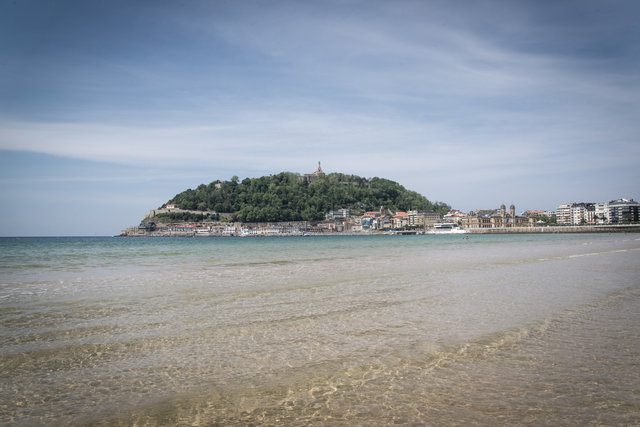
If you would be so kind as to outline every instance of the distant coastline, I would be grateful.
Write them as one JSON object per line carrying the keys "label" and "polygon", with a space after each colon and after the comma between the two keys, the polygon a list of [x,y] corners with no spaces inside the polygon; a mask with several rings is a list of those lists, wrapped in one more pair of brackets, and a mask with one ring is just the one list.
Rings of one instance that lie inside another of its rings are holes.
{"label": "distant coastline", "polygon": [[501,204],[498,209],[478,209],[465,213],[440,202],[432,203],[426,197],[406,189],[398,183],[384,178],[367,178],[339,173],[324,174],[319,161],[317,170],[309,174],[286,172],[258,178],[246,178],[241,181],[236,175],[229,181],[216,181],[183,191],[158,208],[150,210],[138,226],[130,227],[122,231],[120,236],[246,237],[255,236],[362,235],[498,234],[535,234],[640,232],[640,204],[632,199],[621,198],[607,203],[575,202],[559,205],[556,211],[528,210],[517,216],[515,204]]}
{"label": "distant coastline", "polygon": [[[383,235],[452,235],[448,233],[432,233],[421,230],[383,231],[351,232],[314,231],[306,232],[294,232],[243,234],[238,233],[210,234],[197,233],[196,231],[151,231],[132,228],[122,232],[118,237],[277,237],[298,236],[302,237],[311,236],[360,236]],[[498,234],[561,234],[584,233],[640,233],[640,224],[619,224],[617,225],[599,225],[565,226],[516,227],[494,228],[473,228],[465,229],[463,235]]]}

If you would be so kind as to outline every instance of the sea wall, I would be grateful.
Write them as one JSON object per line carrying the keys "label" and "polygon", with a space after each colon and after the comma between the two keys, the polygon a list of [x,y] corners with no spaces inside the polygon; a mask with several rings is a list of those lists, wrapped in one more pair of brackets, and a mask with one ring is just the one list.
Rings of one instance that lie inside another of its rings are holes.
{"label": "sea wall", "polygon": [[633,224],[629,225],[598,225],[576,226],[553,226],[531,227],[496,228],[472,228],[466,229],[467,233],[472,234],[506,234],[529,233],[600,233],[623,232],[640,232],[640,224]]}

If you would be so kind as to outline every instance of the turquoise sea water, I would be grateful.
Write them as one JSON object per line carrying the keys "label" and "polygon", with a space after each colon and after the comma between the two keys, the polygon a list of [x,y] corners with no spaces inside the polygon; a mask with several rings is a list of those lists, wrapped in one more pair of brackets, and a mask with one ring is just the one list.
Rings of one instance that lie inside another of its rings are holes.
{"label": "turquoise sea water", "polygon": [[108,425],[231,425],[264,424],[307,425],[466,424],[579,424],[632,425],[640,422],[640,234],[579,234],[573,235],[361,236],[241,238],[0,238],[0,420],[7,425],[103,424]]}

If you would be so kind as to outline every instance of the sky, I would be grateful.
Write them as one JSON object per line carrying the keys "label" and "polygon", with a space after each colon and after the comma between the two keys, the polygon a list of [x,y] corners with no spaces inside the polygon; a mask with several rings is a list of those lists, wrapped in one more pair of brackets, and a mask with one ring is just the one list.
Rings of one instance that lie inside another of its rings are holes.
{"label": "sky", "polygon": [[320,160],[324,171],[389,178],[429,198],[465,212],[515,204],[517,212],[532,209],[551,210],[566,202],[604,202],[620,198],[640,199],[640,2],[611,0],[549,1],[411,1],[403,0],[231,1],[9,0],[0,2],[0,197],[4,205],[0,219],[0,236],[57,235],[115,235],[184,190],[219,179],[256,177],[284,172],[312,173]]}

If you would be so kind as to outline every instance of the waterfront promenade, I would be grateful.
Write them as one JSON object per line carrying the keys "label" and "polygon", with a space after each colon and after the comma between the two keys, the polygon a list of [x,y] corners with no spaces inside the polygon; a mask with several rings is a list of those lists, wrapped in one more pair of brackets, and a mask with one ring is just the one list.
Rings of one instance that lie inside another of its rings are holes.
{"label": "waterfront promenade", "polygon": [[640,232],[640,224],[625,224],[621,225],[596,225],[574,226],[547,226],[525,227],[506,227],[484,228],[470,228],[464,230],[469,234],[509,234],[532,233],[600,233],[625,232]]}
{"label": "waterfront promenade", "polygon": [[[450,234],[445,232],[441,233],[431,233],[427,230],[402,230],[398,231],[390,230],[351,232],[319,231],[308,231],[302,230],[294,232],[290,230],[279,232],[259,233],[243,234],[240,227],[237,232],[213,233],[215,232],[199,233],[194,230],[184,231],[147,231],[132,227],[120,233],[120,237],[209,237],[262,236],[292,236],[341,235],[379,235],[440,234]],[[548,226],[526,227],[503,227],[481,228],[470,228],[464,229],[464,234],[552,234],[575,233],[617,233],[640,232],[640,224],[624,224],[622,225],[596,225],[574,226]]]}

